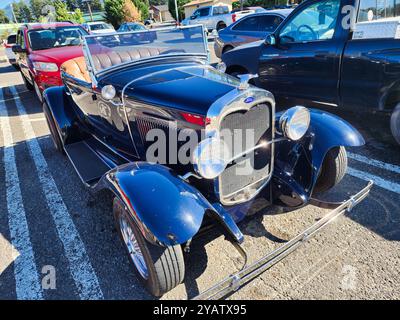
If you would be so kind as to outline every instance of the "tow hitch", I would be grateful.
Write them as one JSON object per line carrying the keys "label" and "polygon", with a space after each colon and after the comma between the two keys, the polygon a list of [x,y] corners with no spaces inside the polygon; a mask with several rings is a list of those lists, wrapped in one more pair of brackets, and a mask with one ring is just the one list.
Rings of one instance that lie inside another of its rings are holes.
{"label": "tow hitch", "polygon": [[371,180],[367,186],[344,202],[338,203],[331,203],[313,199],[310,203],[325,208],[335,208],[314,224],[280,247],[266,255],[252,264],[229,276],[205,291],[197,296],[192,300],[214,300],[221,299],[248,283],[268,269],[270,268],[301,246],[305,241],[309,239],[319,231],[338,217],[346,212],[350,212],[352,208],[364,200],[369,193],[373,185]]}

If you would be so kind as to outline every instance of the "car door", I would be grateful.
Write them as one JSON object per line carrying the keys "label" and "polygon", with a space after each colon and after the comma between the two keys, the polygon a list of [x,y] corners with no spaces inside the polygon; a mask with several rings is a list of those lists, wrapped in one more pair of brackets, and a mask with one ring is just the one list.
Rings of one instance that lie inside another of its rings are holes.
{"label": "car door", "polygon": [[[17,63],[19,64],[20,68],[20,70],[24,76],[28,79],[32,79],[31,78],[29,70],[28,61],[27,63],[28,53],[26,52],[20,52],[16,54]],[[18,30],[17,34],[16,43],[16,44],[21,46],[21,48],[26,50],[27,48],[26,44],[23,30]]]}
{"label": "car door", "polygon": [[282,17],[275,15],[252,15],[239,20],[238,23],[232,28],[233,32],[233,45],[237,46],[245,43],[252,42],[265,38],[269,34],[275,30],[279,24],[283,21]]}
{"label": "car door", "polygon": [[[203,7],[205,8],[201,8],[197,9],[191,17],[190,24],[202,24],[207,29],[210,23],[210,7]],[[211,30],[213,27],[212,25]]]}
{"label": "car door", "polygon": [[299,98],[327,104],[338,104],[338,93],[340,62],[344,41],[340,37],[341,31],[340,0],[325,0],[321,1],[309,0],[296,12],[283,22],[275,34],[276,44],[270,45],[265,45],[261,51],[259,66],[260,85],[269,90],[279,97]]}
{"label": "car door", "polygon": [[252,42],[258,40],[260,36],[259,24],[261,17],[259,16],[248,16],[240,19],[236,25],[232,27],[233,35],[232,39],[232,43],[235,47],[245,43]]}

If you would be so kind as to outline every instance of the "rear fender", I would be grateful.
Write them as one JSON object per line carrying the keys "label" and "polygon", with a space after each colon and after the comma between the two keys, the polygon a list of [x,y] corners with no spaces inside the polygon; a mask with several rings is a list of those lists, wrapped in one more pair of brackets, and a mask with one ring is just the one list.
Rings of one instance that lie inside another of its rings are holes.
{"label": "rear fender", "polygon": [[76,121],[76,116],[65,93],[65,90],[63,86],[57,86],[48,88],[43,92],[44,104],[43,106],[44,112],[54,120],[56,126],[63,144],[67,144],[76,140],[77,140],[74,133],[73,125]]}
{"label": "rear fender", "polygon": [[124,204],[126,208],[130,213],[146,240],[154,244],[163,245],[171,245],[182,244],[188,241],[199,231],[205,214],[209,211],[216,211],[200,192],[168,168],[161,165],[142,162],[133,162],[118,167],[105,174],[95,189],[109,188]]}

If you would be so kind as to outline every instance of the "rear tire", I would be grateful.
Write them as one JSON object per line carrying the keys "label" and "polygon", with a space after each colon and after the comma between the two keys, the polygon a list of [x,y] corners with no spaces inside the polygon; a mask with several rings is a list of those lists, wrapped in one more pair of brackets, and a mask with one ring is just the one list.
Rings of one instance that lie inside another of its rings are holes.
{"label": "rear tire", "polygon": [[392,131],[393,136],[398,144],[400,144],[400,103],[398,104],[397,104],[392,113],[390,121],[391,133]]}
{"label": "rear tire", "polygon": [[336,147],[329,150],[324,159],[321,170],[320,174],[317,181],[314,189],[314,193],[320,193],[325,192],[329,190],[335,186],[342,180],[346,173],[347,169],[348,162],[347,155],[345,147],[341,146],[340,147]]}
{"label": "rear tire", "polygon": [[[137,274],[150,293],[157,297],[161,296],[174,288],[184,280],[185,268],[183,254],[181,246],[177,245],[164,247],[152,244],[146,241],[130,214],[119,199],[115,197],[113,205],[113,209],[118,231],[128,253],[131,262],[134,267]],[[127,242],[127,238],[130,238],[132,243]],[[134,250],[131,248],[137,248]]]}

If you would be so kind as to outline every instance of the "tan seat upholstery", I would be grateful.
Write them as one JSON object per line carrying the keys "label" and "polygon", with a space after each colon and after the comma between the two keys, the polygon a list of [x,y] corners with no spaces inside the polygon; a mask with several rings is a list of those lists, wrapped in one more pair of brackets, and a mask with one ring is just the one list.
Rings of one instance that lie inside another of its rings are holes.
{"label": "tan seat upholstery", "polygon": [[[140,48],[123,51],[111,51],[92,55],[92,59],[96,70],[102,70],[110,67],[116,65],[126,62],[132,61],[153,56],[159,55],[166,49],[162,49],[153,47],[146,47],[144,48]],[[84,57],[79,57],[72,59],[65,62],[61,65],[61,70],[75,78],[87,82],[91,82]]]}
{"label": "tan seat upholstery", "polygon": [[86,82],[90,83],[91,79],[87,70],[87,66],[85,60],[85,59],[82,55],[81,57],[77,57],[72,59],[65,62],[61,65],[61,70],[73,77]]}

